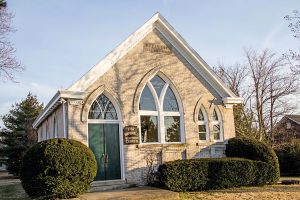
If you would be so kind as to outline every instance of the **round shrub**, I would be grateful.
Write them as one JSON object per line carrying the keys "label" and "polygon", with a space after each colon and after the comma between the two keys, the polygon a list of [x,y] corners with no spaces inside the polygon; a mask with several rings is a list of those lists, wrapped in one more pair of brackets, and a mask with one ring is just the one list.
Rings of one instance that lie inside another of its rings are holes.
{"label": "round shrub", "polygon": [[28,195],[33,198],[53,199],[62,198],[68,198],[75,197],[87,190],[91,182],[93,181],[96,174],[96,160],[91,150],[87,146],[77,141],[68,139],[58,138],[43,141],[35,145],[30,149],[28,150],[23,159],[20,178],[21,178],[22,185]]}
{"label": "round shrub", "polygon": [[287,175],[299,175],[300,173],[300,144],[298,143],[294,144],[287,144],[282,146],[278,149],[276,151],[279,161],[280,167],[280,173]]}
{"label": "round shrub", "polygon": [[261,161],[269,164],[272,166],[273,170],[270,171],[270,183],[274,183],[277,182],[280,176],[279,166],[278,159],[275,152],[274,151],[270,146],[263,142],[261,142],[255,139],[243,137],[237,137],[229,140],[227,146],[226,144],[226,149],[225,153],[227,157],[237,157],[244,158],[252,160]]}

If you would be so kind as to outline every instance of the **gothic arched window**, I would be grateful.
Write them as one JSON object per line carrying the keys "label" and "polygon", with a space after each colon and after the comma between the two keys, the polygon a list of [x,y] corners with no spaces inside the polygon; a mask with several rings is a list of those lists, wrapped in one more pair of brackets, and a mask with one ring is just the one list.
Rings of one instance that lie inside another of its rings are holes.
{"label": "gothic arched window", "polygon": [[114,106],[110,100],[103,94],[102,94],[96,98],[91,107],[88,115],[88,119],[93,119],[110,120],[116,120],[118,119],[116,110]]}
{"label": "gothic arched window", "polygon": [[140,120],[141,142],[144,143],[154,143],[177,142],[183,142],[182,130],[182,112],[180,108],[178,103],[178,99],[175,94],[171,86],[169,81],[161,78],[160,76],[156,75],[151,80],[147,82],[142,92],[139,103],[139,116]]}
{"label": "gothic arched window", "polygon": [[215,108],[213,112],[213,118],[212,116],[213,122],[212,120],[213,130],[214,140],[217,141],[222,141],[223,139],[222,123],[220,111],[216,108]]}
{"label": "gothic arched window", "polygon": [[198,123],[199,136],[199,140],[204,141],[209,141],[209,137],[208,124],[208,119],[204,108],[202,107],[201,107],[198,114],[198,120],[197,125]]}

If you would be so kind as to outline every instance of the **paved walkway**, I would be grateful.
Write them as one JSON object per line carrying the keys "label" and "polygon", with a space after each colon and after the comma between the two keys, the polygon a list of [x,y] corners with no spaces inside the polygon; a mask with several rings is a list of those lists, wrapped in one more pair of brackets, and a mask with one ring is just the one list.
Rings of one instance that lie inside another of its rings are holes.
{"label": "paved walkway", "polygon": [[20,180],[15,177],[11,175],[6,172],[0,172],[0,186],[2,185],[6,185],[20,183]]}
{"label": "paved walkway", "polygon": [[157,188],[149,187],[135,187],[137,188],[132,188],[120,190],[107,191],[101,192],[87,193],[82,195],[78,198],[75,199],[78,200],[142,200],[155,200],[159,199],[170,200],[175,200],[179,199],[179,194],[175,192],[170,191]]}

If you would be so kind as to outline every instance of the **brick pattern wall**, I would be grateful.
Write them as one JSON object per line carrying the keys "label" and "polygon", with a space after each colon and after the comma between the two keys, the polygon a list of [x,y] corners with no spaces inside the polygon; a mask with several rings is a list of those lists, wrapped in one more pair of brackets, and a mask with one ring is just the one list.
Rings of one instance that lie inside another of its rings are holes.
{"label": "brick pattern wall", "polygon": [[[126,55],[93,84],[86,90],[87,94],[84,105],[80,106],[76,106],[68,104],[68,134],[69,138],[75,139],[87,144],[87,115],[91,100],[105,91],[113,97],[117,103],[122,113],[122,127],[130,125],[139,126],[138,111],[138,105],[136,102],[144,86],[146,81],[157,73],[163,73],[172,83],[179,95],[183,106],[183,113],[186,144],[154,144],[123,145],[123,159],[125,171],[125,178],[129,181],[144,184],[148,169],[146,159],[149,155],[149,151],[155,152],[156,157],[153,162],[156,166],[164,162],[179,159],[186,159],[204,157],[219,157],[224,156],[224,152],[225,146],[223,142],[215,144],[213,139],[213,135],[210,133],[210,141],[206,143],[199,143],[198,134],[198,126],[195,120],[196,108],[204,107],[208,115],[209,130],[212,134],[212,117],[214,108],[218,107],[222,116],[222,121],[225,141],[226,140],[235,136],[233,113],[231,108],[225,108],[222,104],[222,99],[216,92],[194,69],[158,32],[151,32],[137,45]],[[164,49],[159,52],[159,48]]]}
{"label": "brick pattern wall", "polygon": [[[282,144],[291,142],[291,140],[296,139],[300,139],[300,125],[286,117],[285,117],[281,120],[280,124],[277,125],[275,129],[274,134],[275,143],[278,144]],[[289,122],[290,126],[288,127],[287,125]]]}

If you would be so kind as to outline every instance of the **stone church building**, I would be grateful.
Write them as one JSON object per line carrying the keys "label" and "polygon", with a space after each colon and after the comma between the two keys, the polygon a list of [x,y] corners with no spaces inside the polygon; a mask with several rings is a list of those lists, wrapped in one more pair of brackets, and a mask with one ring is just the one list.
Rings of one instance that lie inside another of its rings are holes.
{"label": "stone church building", "polygon": [[242,98],[236,96],[214,73],[208,65],[187,43],[161,15],[157,13],[102,60],[66,90],[59,90],[50,101],[32,125],[38,130],[38,141],[60,137],[78,140],[90,147],[96,157],[98,169],[95,181],[124,180],[141,184],[145,182],[148,169],[164,162],[180,159],[190,159],[206,157],[223,157],[225,146],[227,140],[235,136],[233,109],[233,105],[242,102]]}

